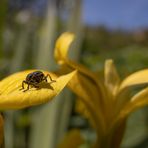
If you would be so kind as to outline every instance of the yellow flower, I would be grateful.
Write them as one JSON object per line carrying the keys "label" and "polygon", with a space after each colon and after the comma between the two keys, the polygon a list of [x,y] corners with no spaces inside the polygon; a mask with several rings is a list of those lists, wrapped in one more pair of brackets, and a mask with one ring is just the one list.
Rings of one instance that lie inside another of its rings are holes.
{"label": "yellow flower", "polygon": [[85,67],[73,61],[68,58],[68,50],[70,45],[73,40],[74,36],[72,33],[67,32],[62,34],[57,41],[55,49],[55,58],[61,66],[60,73],[68,72],[70,71],[77,70],[77,72],[68,84],[69,88],[78,95],[78,99],[76,108],[78,112],[85,116],[90,122],[92,126],[96,131],[97,135],[97,139],[94,147],[99,148],[118,148],[121,142],[125,128],[126,120],[129,114],[139,108],[144,106],[148,104],[148,88],[145,88],[133,94],[131,90],[132,89],[143,84],[148,84],[148,69],[141,70],[130,75],[121,81],[116,69],[112,60],[107,60],[105,63],[104,74],[103,78],[97,74],[89,70]]}
{"label": "yellow flower", "polygon": [[[43,82],[39,84],[39,88],[38,89],[33,87],[26,91],[20,90],[22,88],[22,84],[23,80],[25,80],[27,75],[30,73],[36,71],[34,70],[27,70],[25,71],[19,72],[11,75],[3,79],[0,83],[0,110],[16,109],[20,109],[22,108],[40,104],[44,103],[51,100],[54,97],[59,94],[61,90],[65,87],[71,78],[75,75],[76,71],[74,71],[68,74],[58,77],[53,73],[52,73],[45,71],[42,70],[42,71],[45,75],[50,74],[53,80],[57,80],[55,82],[51,83],[49,78],[48,83]],[[28,86],[24,84],[26,90],[27,87]]]}

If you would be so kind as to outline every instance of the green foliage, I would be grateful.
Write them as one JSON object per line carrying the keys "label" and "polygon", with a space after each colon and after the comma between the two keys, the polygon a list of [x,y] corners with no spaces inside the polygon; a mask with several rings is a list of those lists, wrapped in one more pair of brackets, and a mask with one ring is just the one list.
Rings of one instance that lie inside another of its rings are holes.
{"label": "green foliage", "polygon": [[146,68],[148,64],[147,57],[148,53],[147,46],[148,48],[147,39],[148,37],[147,30],[141,31],[130,32],[118,30],[112,31],[108,30],[103,27],[93,28],[86,27],[86,29],[85,36],[82,48],[82,52],[81,57],[83,58],[80,60],[94,70],[98,70],[103,67],[103,62],[104,64],[105,59],[110,59],[110,58],[114,59],[117,66],[122,75],[127,75],[125,74],[131,72],[144,68]]}

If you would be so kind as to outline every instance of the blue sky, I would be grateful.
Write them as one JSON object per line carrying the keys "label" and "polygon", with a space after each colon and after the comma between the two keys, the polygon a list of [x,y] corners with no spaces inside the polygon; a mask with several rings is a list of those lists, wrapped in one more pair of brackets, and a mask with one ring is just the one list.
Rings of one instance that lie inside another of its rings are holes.
{"label": "blue sky", "polygon": [[83,0],[83,21],[87,24],[92,25],[96,25],[101,24],[106,26],[110,28],[117,28],[130,29],[134,29],[142,27],[148,27],[148,0]]}
{"label": "blue sky", "polygon": [[[82,6],[83,8],[83,19],[84,23],[91,25],[104,25],[110,28],[117,28],[130,29],[134,29],[142,27],[147,27],[148,29],[148,0],[82,0],[83,4]],[[23,1],[24,0],[15,0],[15,2],[12,2],[12,0],[9,0],[9,2],[14,8],[17,4],[19,8],[22,5],[24,5],[24,7],[29,7],[31,6],[37,12],[44,8],[47,4],[48,0],[35,0],[34,2],[29,0]],[[72,1],[74,0],[70,0]]]}

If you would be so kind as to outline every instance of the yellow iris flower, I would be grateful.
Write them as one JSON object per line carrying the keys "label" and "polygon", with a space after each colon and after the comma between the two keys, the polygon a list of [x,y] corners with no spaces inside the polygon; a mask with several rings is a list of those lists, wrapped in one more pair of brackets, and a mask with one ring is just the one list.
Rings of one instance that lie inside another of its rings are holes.
{"label": "yellow iris flower", "polygon": [[[89,70],[85,67],[73,61],[68,58],[68,50],[70,45],[74,38],[74,34],[67,32],[60,36],[56,43],[55,51],[54,55],[57,62],[61,66],[60,73],[68,72],[70,71],[77,70],[77,72],[69,82],[68,86],[78,97],[77,103],[76,107],[77,111],[87,118],[92,126],[95,130],[97,134],[97,138],[96,142],[93,146],[96,148],[119,148],[123,135],[125,128],[126,120],[129,114],[139,108],[144,106],[148,104],[148,89],[147,87],[140,90],[134,94],[132,93],[131,89],[148,83],[148,68],[134,73],[128,76],[123,80],[121,81],[116,69],[112,60],[107,60],[105,63],[104,73],[104,77],[93,72]],[[69,138],[72,143],[79,138]],[[68,145],[64,144],[64,148],[68,148]],[[69,143],[68,140],[64,139],[65,142]],[[72,131],[69,137],[72,137]],[[61,144],[59,147],[63,147]],[[76,147],[80,144],[78,143]]]}

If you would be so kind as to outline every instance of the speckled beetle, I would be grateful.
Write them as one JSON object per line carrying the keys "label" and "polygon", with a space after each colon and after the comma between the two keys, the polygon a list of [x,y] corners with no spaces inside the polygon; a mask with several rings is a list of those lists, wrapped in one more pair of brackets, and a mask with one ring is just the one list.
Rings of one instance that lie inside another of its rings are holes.
{"label": "speckled beetle", "polygon": [[38,84],[42,82],[43,81],[49,82],[47,81],[47,77],[49,77],[51,81],[52,82],[56,82],[56,81],[52,79],[50,75],[48,74],[45,76],[43,72],[39,71],[35,71],[31,73],[29,73],[26,77],[26,78],[22,83],[22,88],[20,90],[24,89],[24,83],[28,85],[26,90],[23,91],[25,91],[29,90],[29,86],[31,85],[36,88],[39,88]]}

